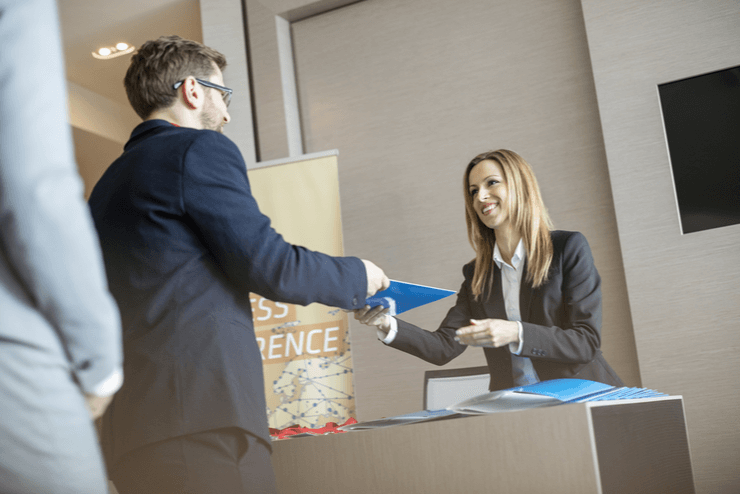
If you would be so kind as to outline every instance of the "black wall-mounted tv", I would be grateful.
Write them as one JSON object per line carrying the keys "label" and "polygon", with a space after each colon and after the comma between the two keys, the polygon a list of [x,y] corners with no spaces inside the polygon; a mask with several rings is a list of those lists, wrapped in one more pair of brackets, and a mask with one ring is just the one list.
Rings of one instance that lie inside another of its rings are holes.
{"label": "black wall-mounted tv", "polygon": [[734,67],[659,85],[659,95],[673,175],[681,226],[683,233],[691,233],[740,223],[740,66]]}

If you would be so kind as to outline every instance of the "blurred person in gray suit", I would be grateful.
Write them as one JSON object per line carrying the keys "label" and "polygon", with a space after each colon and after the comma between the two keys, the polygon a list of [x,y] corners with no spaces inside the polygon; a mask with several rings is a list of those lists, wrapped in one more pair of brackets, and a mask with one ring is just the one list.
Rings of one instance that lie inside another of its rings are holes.
{"label": "blurred person in gray suit", "polygon": [[82,183],[75,166],[66,107],[67,97],[55,0],[0,0],[0,494],[86,494],[107,492],[107,479],[92,419],[101,415],[122,380],[122,355],[119,312],[108,290],[99,246],[82,193]]}

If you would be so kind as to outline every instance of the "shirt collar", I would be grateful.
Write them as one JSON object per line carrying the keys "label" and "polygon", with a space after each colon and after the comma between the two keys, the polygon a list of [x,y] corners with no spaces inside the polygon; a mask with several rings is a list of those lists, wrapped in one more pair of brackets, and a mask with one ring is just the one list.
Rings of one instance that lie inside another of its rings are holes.
{"label": "shirt collar", "polygon": [[[520,239],[511,260],[511,264],[515,269],[519,269],[523,262],[526,256],[526,252],[524,248],[523,239]],[[499,248],[497,241],[494,247],[493,259],[499,269],[501,269],[504,262]]]}

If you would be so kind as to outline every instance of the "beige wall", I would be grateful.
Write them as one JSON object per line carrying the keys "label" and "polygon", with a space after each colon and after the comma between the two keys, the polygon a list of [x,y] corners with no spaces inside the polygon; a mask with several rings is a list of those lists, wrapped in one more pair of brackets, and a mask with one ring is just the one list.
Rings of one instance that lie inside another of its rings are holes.
{"label": "beige wall", "polygon": [[110,164],[122,154],[124,143],[116,141],[94,134],[76,126],[71,127],[75,153],[75,158],[79,173],[84,183],[84,197],[87,201],[91,193],[93,188]]}
{"label": "beige wall", "polygon": [[71,81],[67,81],[68,91],[69,123],[71,127],[77,167],[85,188],[85,199],[89,197],[92,189],[109,165],[122,153],[124,144],[128,141],[131,132],[141,121],[130,106],[125,106],[87,89]]}
{"label": "beige wall", "polygon": [[618,224],[643,385],[684,397],[698,493],[740,493],[740,387],[737,383],[740,366],[740,226],[736,225],[685,235],[681,235],[656,85],[740,64],[740,3],[720,0],[698,2],[637,0],[616,2],[605,0],[582,0]]}
{"label": "beige wall", "polygon": [[103,96],[73,82],[67,80],[68,94],[69,122],[71,126],[112,141],[123,144],[127,142],[134,127],[141,123],[140,119],[129,105],[124,105]]}

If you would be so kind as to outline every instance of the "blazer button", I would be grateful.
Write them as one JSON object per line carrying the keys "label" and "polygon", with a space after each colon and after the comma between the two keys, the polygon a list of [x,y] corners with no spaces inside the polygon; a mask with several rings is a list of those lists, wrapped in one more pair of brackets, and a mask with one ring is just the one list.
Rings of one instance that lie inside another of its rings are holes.
{"label": "blazer button", "polygon": [[352,302],[353,306],[357,306],[358,304],[358,298],[356,297],[355,296],[352,300]]}

